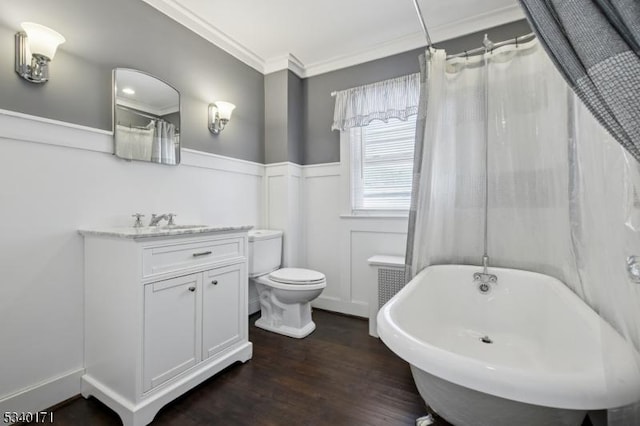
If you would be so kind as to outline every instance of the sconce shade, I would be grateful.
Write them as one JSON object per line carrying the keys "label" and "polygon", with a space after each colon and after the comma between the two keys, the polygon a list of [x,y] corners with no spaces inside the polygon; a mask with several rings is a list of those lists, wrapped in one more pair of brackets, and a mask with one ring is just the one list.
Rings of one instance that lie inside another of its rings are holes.
{"label": "sconce shade", "polygon": [[29,22],[21,23],[24,32],[15,33],[15,71],[24,79],[32,83],[46,83],[49,79],[49,64],[53,58],[59,45],[65,42],[65,38],[55,31],[42,25]]}
{"label": "sconce shade", "polygon": [[231,103],[222,101],[218,101],[214,103],[214,104],[218,111],[218,117],[220,120],[224,120],[229,121],[231,117],[232,112],[235,108],[235,105]]}
{"label": "sconce shade", "polygon": [[28,22],[20,24],[27,34],[29,50],[32,55],[40,55],[52,60],[54,57],[58,46],[66,41],[62,35],[55,31],[49,28],[39,24]]}
{"label": "sconce shade", "polygon": [[212,104],[209,104],[208,111],[208,127],[211,133],[218,135],[223,130],[230,120],[232,112],[235,108],[235,105],[231,103],[222,101],[218,101]]}

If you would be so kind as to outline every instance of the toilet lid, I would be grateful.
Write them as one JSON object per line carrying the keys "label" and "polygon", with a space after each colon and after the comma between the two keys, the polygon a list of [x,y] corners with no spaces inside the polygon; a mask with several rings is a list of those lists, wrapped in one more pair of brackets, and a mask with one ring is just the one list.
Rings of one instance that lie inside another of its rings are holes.
{"label": "toilet lid", "polygon": [[325,280],[325,275],[317,271],[298,268],[283,268],[275,271],[270,274],[269,277],[273,281],[285,284],[313,284],[321,282]]}

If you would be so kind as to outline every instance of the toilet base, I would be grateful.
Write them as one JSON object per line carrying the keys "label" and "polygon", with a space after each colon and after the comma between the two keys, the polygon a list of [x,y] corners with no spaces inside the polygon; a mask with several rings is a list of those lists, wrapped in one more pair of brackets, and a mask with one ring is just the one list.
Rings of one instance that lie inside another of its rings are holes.
{"label": "toilet base", "polygon": [[306,325],[300,328],[297,328],[284,325],[275,326],[270,324],[262,318],[262,317],[255,322],[255,326],[271,332],[272,332],[295,338],[303,338],[309,335],[315,330],[316,326],[313,321],[308,322]]}

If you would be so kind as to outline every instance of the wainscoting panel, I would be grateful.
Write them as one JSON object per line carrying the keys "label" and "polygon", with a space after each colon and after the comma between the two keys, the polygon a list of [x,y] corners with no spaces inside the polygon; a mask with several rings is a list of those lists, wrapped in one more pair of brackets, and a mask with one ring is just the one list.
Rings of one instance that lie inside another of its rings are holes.
{"label": "wainscoting panel", "polygon": [[406,232],[362,231],[358,231],[352,230],[350,234],[351,239],[350,243],[351,247],[350,265],[351,277],[351,303],[368,306],[371,293],[377,289],[377,268],[370,266],[367,261],[371,257],[378,254],[403,256],[406,244]]}
{"label": "wainscoting panel", "polygon": [[5,326],[0,327],[0,365],[4,366],[0,386],[0,406],[5,411],[38,411],[80,392],[79,376],[83,367],[83,240],[76,230],[83,228],[128,226],[133,225],[132,213],[145,213],[145,224],[153,213],[176,212],[178,224],[263,225],[264,165],[185,149],[182,163],[179,167],[127,161],[114,157],[111,132],[0,110],[0,150],[4,161],[0,171],[0,202],[2,209],[0,224],[0,268],[4,285],[0,286],[0,308]]}
{"label": "wainscoting panel", "polygon": [[327,277],[327,287],[313,305],[320,308],[368,318],[370,290],[377,284],[376,270],[368,265],[367,259],[374,254],[404,255],[406,242],[407,219],[399,217],[392,218],[358,217],[348,216],[348,208],[343,201],[349,197],[348,177],[344,176],[345,167],[339,163],[303,166],[303,199],[302,216],[305,220],[304,229],[304,242],[306,249],[306,267],[323,272]]}
{"label": "wainscoting panel", "polygon": [[265,165],[265,192],[264,196],[266,203],[265,218],[264,222],[267,228],[280,230],[284,231],[283,248],[283,265],[289,267],[303,267],[304,263],[303,230],[303,219],[301,215],[302,184],[301,180],[302,172],[301,166],[291,163],[279,163]]}
{"label": "wainscoting panel", "polygon": [[327,286],[319,298],[335,301],[343,300],[343,290],[341,285],[340,266],[343,248],[340,244],[340,233],[339,200],[335,193],[339,183],[339,176],[326,175],[328,176],[305,176],[304,183],[304,216],[306,220],[305,229],[305,236],[306,256],[305,263],[306,267],[320,271],[326,275]]}

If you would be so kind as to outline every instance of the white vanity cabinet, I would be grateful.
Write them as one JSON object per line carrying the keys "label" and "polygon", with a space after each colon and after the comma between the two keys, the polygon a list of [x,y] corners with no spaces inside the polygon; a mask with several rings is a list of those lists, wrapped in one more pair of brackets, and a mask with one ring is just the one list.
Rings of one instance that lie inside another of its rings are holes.
{"label": "white vanity cabinet", "polygon": [[196,365],[199,360],[197,347],[199,331],[198,322],[198,300],[196,291],[201,287],[201,274],[195,274],[147,284],[144,287],[143,342],[143,392],[148,391]]}
{"label": "white vanity cabinet", "polygon": [[[235,265],[207,271],[203,274],[203,290],[202,294],[204,307],[202,315],[203,338],[202,343],[202,360],[213,356],[239,341],[242,337],[242,330],[247,328],[247,319],[246,310],[236,309],[237,305],[246,307],[247,291],[247,283],[246,272]],[[245,303],[239,305],[243,297]]]}
{"label": "white vanity cabinet", "polygon": [[109,230],[99,231],[81,231],[85,238],[85,373],[82,379],[82,393],[84,397],[94,396],[118,413],[125,425],[139,426],[150,423],[160,408],[183,393],[235,362],[245,362],[252,357],[252,346],[248,339],[247,296],[247,230],[251,227],[237,227],[191,233],[165,234]]}

